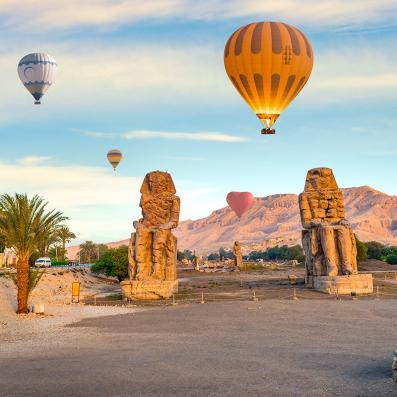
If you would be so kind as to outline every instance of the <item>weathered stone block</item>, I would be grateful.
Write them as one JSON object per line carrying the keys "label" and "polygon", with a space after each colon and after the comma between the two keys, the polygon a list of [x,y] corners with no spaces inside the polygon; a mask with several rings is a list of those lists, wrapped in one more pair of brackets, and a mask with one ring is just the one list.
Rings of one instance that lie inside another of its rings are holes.
{"label": "weathered stone block", "polygon": [[354,293],[358,295],[363,294],[369,294],[373,293],[373,278],[371,274],[354,274],[352,275],[322,276],[314,276],[312,281],[314,289],[324,293],[332,294],[347,295]]}
{"label": "weathered stone block", "polygon": [[178,292],[178,280],[170,281],[147,280],[145,281],[137,281],[124,280],[120,284],[122,291],[124,297],[129,299],[136,300],[150,300],[169,299],[173,294]]}

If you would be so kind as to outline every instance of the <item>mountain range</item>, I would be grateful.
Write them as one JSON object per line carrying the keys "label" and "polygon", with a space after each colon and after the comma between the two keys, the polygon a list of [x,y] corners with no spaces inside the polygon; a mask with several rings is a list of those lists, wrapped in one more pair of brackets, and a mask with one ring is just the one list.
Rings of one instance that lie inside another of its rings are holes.
{"label": "mountain range", "polygon": [[[255,203],[240,220],[228,206],[214,211],[208,216],[203,219],[182,221],[174,232],[178,239],[178,250],[188,249],[203,253],[217,250],[221,247],[231,249],[235,240],[241,241],[245,251],[263,249],[277,245],[289,245],[300,244],[301,228],[298,201],[298,196],[294,194],[277,194],[268,196],[255,198]],[[367,186],[341,189],[344,197],[346,217],[350,222],[355,232],[361,240],[366,241],[372,240],[392,245],[397,245],[397,196],[391,196]],[[108,244],[112,247],[128,243],[128,239]],[[70,247],[70,255],[77,251],[78,247]]]}

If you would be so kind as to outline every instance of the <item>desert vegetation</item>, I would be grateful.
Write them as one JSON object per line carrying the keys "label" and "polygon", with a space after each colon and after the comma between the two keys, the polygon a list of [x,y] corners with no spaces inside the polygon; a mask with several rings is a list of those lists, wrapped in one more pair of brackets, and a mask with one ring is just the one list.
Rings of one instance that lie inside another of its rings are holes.
{"label": "desert vegetation", "polygon": [[28,313],[28,297],[29,293],[37,283],[40,278],[40,274],[30,270],[29,262],[32,256],[48,252],[48,248],[56,241],[55,237],[60,227],[67,218],[59,211],[54,210],[46,211],[47,202],[42,198],[36,195],[30,199],[26,194],[16,194],[12,196],[4,193],[0,198],[0,235],[3,241],[3,245],[12,248],[17,256],[17,274],[16,278],[17,290],[18,313]]}
{"label": "desert vegetation", "polygon": [[116,277],[120,281],[124,280],[128,274],[128,247],[124,245],[120,246],[120,247],[112,249],[108,249],[105,251],[91,268],[91,271],[95,273],[101,273],[107,276]]}

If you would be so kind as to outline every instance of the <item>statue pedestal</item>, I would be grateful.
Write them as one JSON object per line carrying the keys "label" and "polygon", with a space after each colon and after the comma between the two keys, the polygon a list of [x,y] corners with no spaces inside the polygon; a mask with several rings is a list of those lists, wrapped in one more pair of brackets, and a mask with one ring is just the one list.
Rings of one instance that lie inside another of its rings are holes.
{"label": "statue pedestal", "polygon": [[373,279],[372,274],[353,274],[355,275],[332,276],[313,276],[313,288],[323,293],[344,295],[353,293],[357,294],[369,294],[373,293]]}
{"label": "statue pedestal", "polygon": [[137,281],[124,280],[120,284],[122,291],[124,297],[134,300],[153,300],[166,299],[171,298],[173,294],[178,292],[178,280],[170,281],[159,281],[153,280]]}

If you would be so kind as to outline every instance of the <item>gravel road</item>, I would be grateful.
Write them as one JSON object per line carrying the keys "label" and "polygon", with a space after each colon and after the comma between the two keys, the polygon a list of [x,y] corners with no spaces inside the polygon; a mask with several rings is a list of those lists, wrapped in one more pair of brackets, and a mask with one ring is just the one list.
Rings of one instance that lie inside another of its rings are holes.
{"label": "gravel road", "polygon": [[86,319],[58,329],[56,334],[50,332],[30,338],[7,342],[0,341],[0,396],[79,396],[172,397],[284,396],[374,396],[397,396],[397,385],[391,381],[392,351],[397,348],[397,300],[365,301],[268,300],[260,302],[249,302],[194,304],[150,309],[128,314]]}

